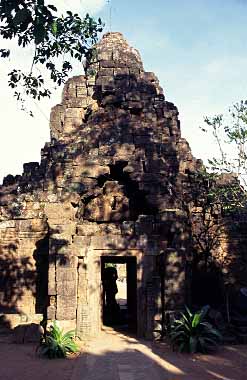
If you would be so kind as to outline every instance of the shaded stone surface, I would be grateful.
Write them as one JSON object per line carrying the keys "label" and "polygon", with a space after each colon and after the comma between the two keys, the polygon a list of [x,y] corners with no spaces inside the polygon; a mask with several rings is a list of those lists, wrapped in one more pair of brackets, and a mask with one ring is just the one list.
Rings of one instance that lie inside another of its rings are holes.
{"label": "shaded stone surface", "polygon": [[21,324],[15,327],[13,333],[13,342],[16,343],[22,344],[23,343],[40,343],[42,336],[44,332],[43,328],[40,325],[33,323],[29,324]]}
{"label": "shaded stone surface", "polygon": [[[94,60],[86,65],[85,74],[69,79],[64,87],[61,104],[52,108],[50,120],[51,140],[41,151],[41,162],[24,164],[23,176],[7,176],[0,188],[0,255],[2,275],[0,285],[0,301],[2,313],[32,315],[42,312],[49,319],[59,319],[67,329],[76,327],[79,336],[96,335],[101,327],[101,292],[100,257],[105,256],[134,256],[137,260],[137,304],[138,334],[150,337],[157,324],[162,322],[164,311],[180,307],[189,300],[191,291],[191,253],[201,249],[194,237],[202,236],[203,227],[202,210],[198,184],[195,174],[202,166],[202,162],[193,157],[187,141],[181,137],[177,108],[174,104],[165,100],[165,96],[156,76],[144,70],[139,53],[127,44],[121,33],[107,33],[98,44]],[[246,269],[238,270],[239,261],[246,261],[245,251],[246,237],[240,230],[228,231],[233,219],[224,219],[213,210],[208,214],[215,226],[211,229],[217,234],[213,248],[215,263],[238,283],[246,280]],[[245,230],[246,220],[236,222]]]}

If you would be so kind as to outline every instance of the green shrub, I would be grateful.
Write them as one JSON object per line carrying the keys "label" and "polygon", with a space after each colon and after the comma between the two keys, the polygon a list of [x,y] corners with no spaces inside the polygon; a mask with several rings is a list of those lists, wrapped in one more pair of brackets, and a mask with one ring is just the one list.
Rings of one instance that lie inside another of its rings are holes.
{"label": "green shrub", "polygon": [[78,347],[74,340],[75,332],[71,331],[64,333],[62,329],[60,329],[55,320],[44,336],[38,348],[38,352],[43,356],[47,357],[50,359],[60,358],[64,358],[71,353],[75,353],[79,351]]}
{"label": "green shrub", "polygon": [[219,332],[209,323],[205,321],[205,317],[209,308],[210,307],[206,306],[196,313],[192,313],[187,307],[185,313],[181,313],[181,319],[175,319],[171,326],[170,335],[171,342],[173,347],[179,350],[179,352],[183,352],[196,353],[194,352],[208,353],[214,351],[217,347],[221,340],[221,336]]}

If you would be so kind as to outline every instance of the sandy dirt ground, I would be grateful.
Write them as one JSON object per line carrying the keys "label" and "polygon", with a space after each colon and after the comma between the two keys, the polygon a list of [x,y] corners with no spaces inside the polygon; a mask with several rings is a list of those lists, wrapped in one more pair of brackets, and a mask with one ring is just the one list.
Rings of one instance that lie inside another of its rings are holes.
{"label": "sandy dirt ground", "polygon": [[11,342],[11,337],[1,337],[0,342],[0,380],[56,380],[54,379],[63,380],[70,380],[76,363],[76,359],[65,359],[51,360],[40,358],[36,353],[37,344],[15,344]]}
{"label": "sandy dirt ground", "polygon": [[106,329],[95,339],[87,342],[80,356],[76,358],[51,360],[39,358],[35,353],[35,346],[31,344],[19,345],[11,343],[8,339],[0,338],[0,380],[107,380],[247,380],[247,346],[235,346],[221,347],[218,353],[214,355],[185,355],[172,352],[169,346],[163,343],[153,343],[138,339],[112,329]]}

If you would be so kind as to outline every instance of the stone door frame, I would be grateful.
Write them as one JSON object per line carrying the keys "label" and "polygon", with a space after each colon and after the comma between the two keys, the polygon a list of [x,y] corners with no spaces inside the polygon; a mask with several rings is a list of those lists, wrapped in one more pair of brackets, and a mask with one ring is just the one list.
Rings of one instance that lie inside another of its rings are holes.
{"label": "stone door frame", "polygon": [[[80,333],[78,330],[78,335],[82,337],[91,336],[97,336],[102,329],[103,324],[101,302],[102,297],[101,274],[101,258],[106,256],[119,257],[136,257],[136,293],[137,336],[151,338],[153,330],[155,314],[155,296],[156,289],[152,287],[153,272],[151,271],[157,257],[153,255],[149,255],[138,249],[125,250],[107,249],[91,249],[83,259],[84,275],[84,281],[85,290],[83,293],[83,305],[80,305],[80,298],[78,298],[77,311],[77,327],[81,323],[83,328]],[[80,284],[80,280],[78,277],[78,284]],[[150,283],[152,288],[150,290]]]}
{"label": "stone door frame", "polygon": [[[143,312],[141,309],[142,302],[141,301],[140,296],[142,285],[142,263],[144,255],[142,251],[138,250],[107,250],[94,250],[94,256],[101,266],[101,257],[123,257],[127,259],[128,257],[132,257],[136,258],[136,299],[137,303],[136,308],[137,330],[137,336],[143,336],[144,332],[141,326],[143,323],[142,318],[143,320]],[[101,317],[100,326],[101,330],[103,326],[103,320]],[[100,315],[102,315],[102,311],[100,309]],[[101,268],[100,273],[101,275]],[[100,286],[101,288],[101,283]]]}

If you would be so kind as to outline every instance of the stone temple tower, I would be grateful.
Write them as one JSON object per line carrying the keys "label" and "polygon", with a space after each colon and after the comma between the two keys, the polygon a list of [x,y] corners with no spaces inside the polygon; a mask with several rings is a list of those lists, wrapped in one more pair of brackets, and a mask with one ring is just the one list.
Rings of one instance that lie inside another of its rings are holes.
{"label": "stone temple tower", "polygon": [[191,249],[190,229],[191,225],[188,215],[188,205],[191,188],[191,176],[202,164],[193,157],[188,144],[181,136],[177,108],[166,100],[157,78],[152,72],[145,72],[138,51],[130,47],[121,33],[106,33],[96,47],[94,59],[86,65],[85,74],[69,79],[64,87],[61,103],[52,109],[50,118],[51,140],[42,150],[40,163],[24,164],[24,175],[16,177],[8,176],[1,187],[0,218],[0,250],[3,275],[0,286],[0,307],[12,325],[28,321],[37,321],[44,317],[50,320],[56,319],[66,328],[77,328],[77,334],[83,337],[97,334],[102,325],[103,304],[102,297],[102,268],[105,263],[125,263],[127,267],[127,289],[129,326],[141,336],[151,337],[163,324],[166,311],[177,309],[186,302],[188,283],[186,261]]}

